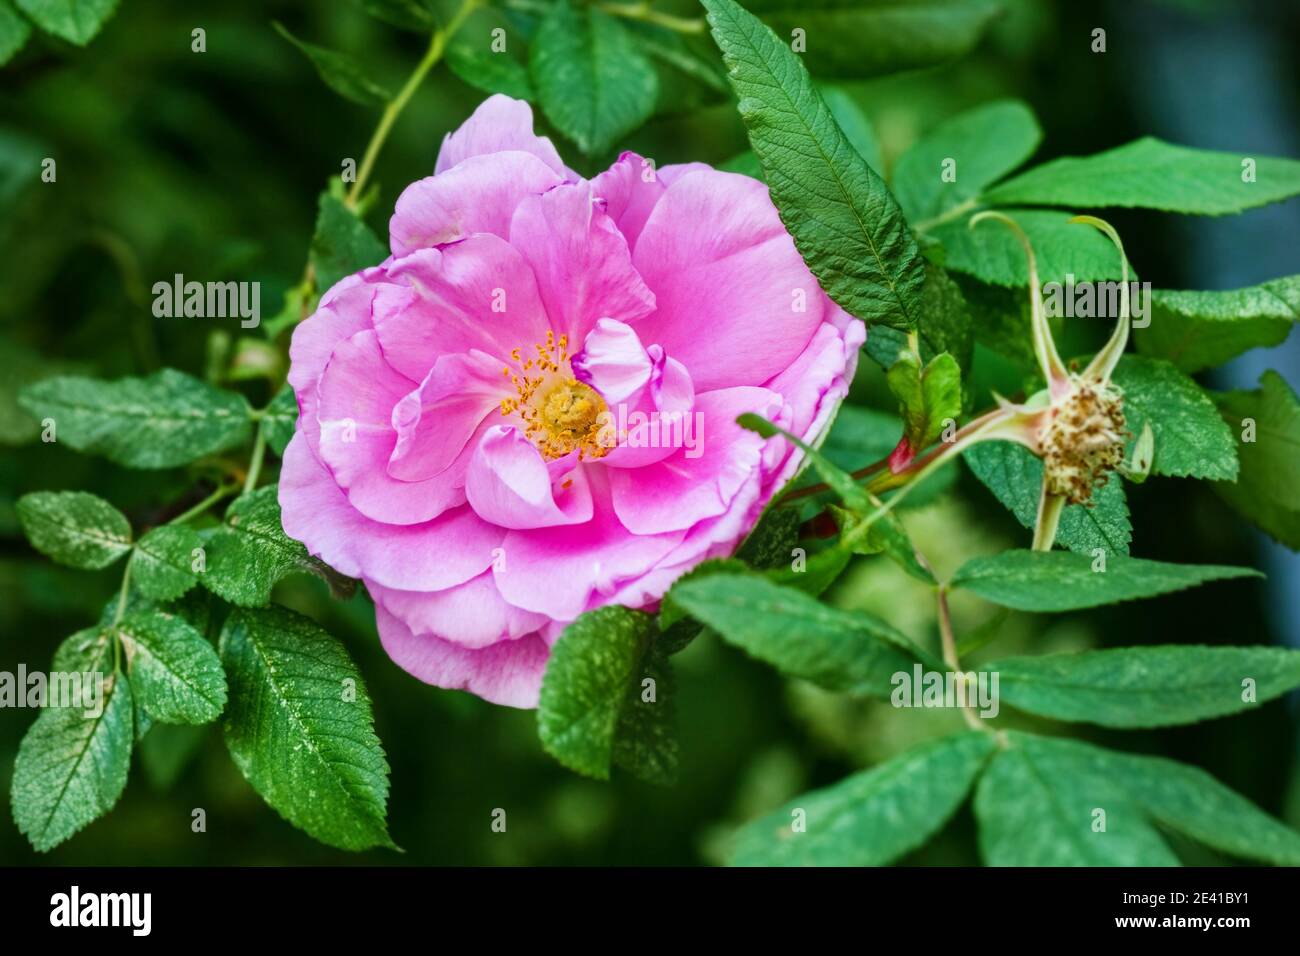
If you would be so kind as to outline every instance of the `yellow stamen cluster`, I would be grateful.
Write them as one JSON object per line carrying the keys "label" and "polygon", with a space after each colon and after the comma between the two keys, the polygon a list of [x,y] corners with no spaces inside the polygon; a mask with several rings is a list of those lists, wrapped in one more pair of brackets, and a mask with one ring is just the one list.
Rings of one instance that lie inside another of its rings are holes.
{"label": "yellow stamen cluster", "polygon": [[1122,408],[1122,394],[1115,386],[1074,377],[1071,392],[1060,401],[1040,435],[1047,491],[1052,494],[1063,496],[1071,503],[1090,505],[1094,487],[1104,485],[1109,476],[1124,460],[1125,420]]}
{"label": "yellow stamen cluster", "polygon": [[501,415],[518,414],[524,425],[524,432],[548,460],[560,458],[577,449],[580,458],[602,458],[609,450],[598,440],[607,406],[598,393],[573,376],[569,360],[567,335],[556,336],[548,330],[545,343],[534,345],[536,356],[525,358],[523,350],[516,348],[510,353],[516,367],[503,366],[503,373],[515,387],[516,395],[502,400]]}

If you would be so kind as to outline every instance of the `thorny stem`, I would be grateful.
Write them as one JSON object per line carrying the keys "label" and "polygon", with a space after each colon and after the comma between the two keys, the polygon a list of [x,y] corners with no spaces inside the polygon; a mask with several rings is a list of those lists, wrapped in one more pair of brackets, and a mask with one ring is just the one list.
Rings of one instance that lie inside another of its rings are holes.
{"label": "thorny stem", "polygon": [[465,0],[446,27],[434,31],[427,51],[400,91],[386,106],[379,122],[365,150],[356,180],[352,184],[344,201],[349,209],[355,209],[362,191],[368,180],[379,152],[384,144],[396,120],[433,66],[440,61],[450,38],[478,6],[481,0]]}
{"label": "thorny stem", "polygon": [[641,0],[641,2],[605,2],[596,4],[597,8],[609,14],[656,25],[682,34],[702,34],[706,29],[706,21],[701,18],[685,18],[653,10],[651,0]]}

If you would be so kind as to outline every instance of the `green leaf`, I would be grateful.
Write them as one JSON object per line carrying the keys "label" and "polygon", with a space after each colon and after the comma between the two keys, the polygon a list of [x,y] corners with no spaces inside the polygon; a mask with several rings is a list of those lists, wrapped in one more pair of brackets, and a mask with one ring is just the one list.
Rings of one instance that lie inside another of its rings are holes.
{"label": "green leaf", "polygon": [[0,0],[0,66],[4,65],[10,60],[24,47],[31,33],[30,24],[14,10],[8,0]]}
{"label": "green leaf", "polygon": [[504,52],[493,52],[490,47],[491,37],[486,33],[473,41],[464,31],[456,34],[446,50],[447,66],[465,83],[489,94],[499,93],[518,99],[533,101],[536,95],[526,67]]}
{"label": "green leaf", "polygon": [[646,653],[639,678],[632,683],[615,733],[612,762],[646,782],[668,784],[675,782],[678,774],[679,748],[676,724],[676,681],[666,648],[662,641],[655,641]]}
{"label": "green leaf", "polygon": [[[658,630],[654,616],[613,604],[587,613],[566,627],[558,642],[553,646],[542,684],[538,709],[539,736],[545,749],[565,767],[598,779],[607,779],[617,749],[626,757],[632,756],[626,748],[615,748],[620,725],[626,730],[658,725],[662,718],[627,710],[634,698],[639,704],[643,678],[656,676],[648,672],[647,658]],[[667,707],[671,694],[662,694],[656,679],[655,702],[642,705],[651,708]],[[664,749],[653,743],[648,745],[653,754],[662,755]],[[666,660],[657,658],[651,670],[658,671]]]}
{"label": "green leaf", "polygon": [[881,147],[874,128],[855,100],[840,87],[822,83],[818,89],[835,122],[858,154],[878,174],[884,169]]}
{"label": "green leaf", "polygon": [[1006,731],[1007,747],[995,756],[979,781],[974,802],[982,857],[990,866],[1178,866],[1178,860],[1149,821],[1122,778],[1114,773],[1103,751],[1074,742]]}
{"label": "green leaf", "polygon": [[673,601],[687,613],[751,655],[790,676],[808,680],[824,688],[886,699],[891,695],[893,674],[910,670],[918,660],[935,670],[943,667],[889,624],[863,611],[848,613],[827,606],[801,591],[778,585],[754,574],[719,573],[680,582],[673,589]]}
{"label": "green leaf", "polygon": [[[1074,275],[1076,283],[1121,279],[1121,264],[1113,245],[1098,230],[1070,222],[1071,214],[1052,210],[1001,209],[1021,226],[1033,245],[1041,282],[1065,282],[1067,275]],[[944,267],[950,271],[962,272],[994,285],[1020,287],[1028,285],[1028,274],[1025,253],[1012,231],[992,223],[981,223],[971,230],[968,214],[933,227],[927,233],[942,243],[945,252]]]}
{"label": "green leaf", "polygon": [[1266,814],[1253,803],[1225,786],[1201,769],[1164,758],[1099,751],[1151,819],[1167,829],[1181,833],[1215,849],[1246,859],[1258,859],[1280,865],[1300,866],[1300,834]]}
{"label": "green leaf", "polygon": [[879,175],[867,165],[835,121],[799,59],[786,44],[732,0],[703,0],[715,39],[721,49],[752,146],[761,163],[771,196],[804,259],[826,292],[847,311],[865,321],[909,329],[915,327],[925,278],[922,256],[902,214]]}
{"label": "green leaf", "polygon": [[59,563],[81,569],[95,570],[109,566],[130,549],[132,532],[128,519],[109,503],[94,495],[83,492],[34,492],[22,496],[16,504],[16,510],[24,531],[35,549]]}
{"label": "green leaf", "polygon": [[417,33],[430,34],[438,26],[430,9],[418,0],[354,0],[368,14],[392,26]]}
{"label": "green leaf", "polygon": [[111,809],[121,795],[128,776],[133,739],[133,708],[130,684],[119,674],[112,674],[111,654],[106,658],[103,652],[107,644],[98,628],[73,634],[56,653],[55,670],[82,673],[99,672],[105,674],[101,714],[91,718],[79,707],[45,707],[20,744],[14,766],[11,791],[14,821],[36,850],[44,852],[56,846]]}
{"label": "green leaf", "polygon": [[267,407],[261,420],[261,425],[269,446],[277,455],[282,455],[294,433],[299,415],[299,411],[296,396],[291,386],[287,384],[280,389]]}
{"label": "green leaf", "polygon": [[[1238,472],[1236,444],[1231,431],[1219,415],[1213,401],[1195,382],[1168,362],[1128,354],[1120,360],[1111,379],[1124,391],[1123,408],[1127,430],[1134,436],[1139,436],[1144,426],[1149,425],[1155,437],[1151,474],[1223,480],[1236,479]],[[1134,438],[1129,443],[1129,458],[1131,454]]]}
{"label": "green leaf", "polygon": [[[780,809],[740,829],[731,862],[735,865],[774,866],[883,866],[923,844],[940,829],[961,804],[996,745],[991,734],[968,732],[921,744],[865,772],[857,773],[828,788],[800,795]],[[805,825],[801,831],[793,827],[797,817]]]}
{"label": "green leaf", "polygon": [[885,376],[890,391],[899,400],[904,426],[903,440],[907,443],[903,458],[904,465],[938,439],[946,426],[955,424],[962,411],[961,371],[953,357],[947,353],[940,353],[923,368],[916,354],[910,351],[902,351]]}
{"label": "green leaf", "polygon": [[221,659],[229,679],[229,700],[223,721],[224,736],[232,758],[254,789],[284,818],[319,841],[341,849],[360,850],[376,846],[395,848],[385,825],[389,767],[374,729],[371,705],[360,673],[342,644],[310,620],[282,607],[257,610],[235,609],[228,618],[220,638]]}
{"label": "green leaf", "polygon": [[327,192],[322,192],[319,198],[318,215],[311,245],[311,257],[321,289],[328,289],[342,279],[365,268],[379,264],[388,254],[388,250],[368,226],[341,201]]}
{"label": "green leaf", "polygon": [[[843,536],[844,546],[855,553],[867,555],[884,553],[914,579],[933,586],[938,583],[929,567],[921,561],[899,518],[890,511],[878,516],[866,530],[865,536],[856,530],[859,520],[856,515],[843,509],[832,506],[832,511]],[[789,583],[799,586],[800,575],[791,574],[777,579],[781,583]],[[820,589],[808,593],[819,594]]]}
{"label": "green leaf", "polygon": [[768,508],[737,550],[735,557],[751,567],[761,569],[787,566],[792,558],[792,551],[798,544],[801,517],[797,509],[777,506]]}
{"label": "green leaf", "polygon": [[280,580],[291,573],[313,573],[323,578],[337,590],[346,591],[350,582],[307,553],[305,546],[284,534],[275,485],[260,488],[235,500],[228,509],[224,524],[211,532],[207,540],[206,572],[201,575],[202,584],[220,597],[240,607],[261,607],[269,604],[273,587]]}
{"label": "green leaf", "polygon": [[1104,571],[1093,571],[1095,560],[1080,554],[1058,551],[1046,552],[1010,550],[994,556],[977,557],[966,562],[952,579],[951,586],[965,588],[996,604],[1019,610],[1042,612],[1061,612],[1156,596],[1186,589],[1211,581],[1264,576],[1254,569],[1213,565],[1175,564],[1121,556],[1107,556]]}
{"label": "green leaf", "polygon": [[22,389],[20,404],[38,420],[54,419],[56,439],[81,452],[99,454],[118,464],[132,468],[151,469],[176,467],[245,443],[250,437],[250,408],[243,396],[214,387],[194,377],[172,369],[164,369],[144,378],[125,378],[112,382],[79,377],[58,377],[41,381]]}
{"label": "green leaf", "polygon": [[938,65],[968,54],[976,45],[1000,8],[993,0],[929,0],[925,3],[903,2],[860,2],[856,0],[746,0],[745,6],[761,16],[787,46],[792,42],[795,28],[806,32],[806,61],[813,71],[841,77],[867,77]]}
{"label": "green leaf", "polygon": [[136,701],[152,718],[165,723],[201,724],[216,720],[227,702],[227,685],[221,662],[211,644],[181,617],[159,610],[129,613],[115,628],[122,641],[129,667],[128,672]]}
{"label": "green leaf", "polygon": [[[684,35],[652,23],[625,18],[621,23],[632,35],[640,49],[651,58],[673,69],[676,73],[702,84],[718,94],[727,94],[729,89],[721,63],[711,56],[703,56],[691,45],[687,43]],[[661,86],[658,107],[660,111],[682,112],[700,106],[699,98],[675,93],[683,87],[678,85],[674,87]],[[673,74],[661,74],[661,82],[666,76],[671,84]],[[694,92],[692,87],[684,87],[687,91]]]}
{"label": "green leaf", "polygon": [[1300,550],[1300,400],[1280,374],[1270,370],[1261,375],[1259,390],[1236,391],[1214,396],[1220,411],[1234,435],[1253,438],[1238,445],[1240,468],[1236,483],[1215,482],[1213,489],[1238,512],[1272,537],[1293,550]]}
{"label": "green leaf", "polygon": [[137,542],[131,565],[132,582],[145,596],[158,601],[172,601],[184,595],[198,580],[193,569],[197,550],[202,548],[202,542],[197,532],[188,526],[176,524],[159,526],[148,532]]}
{"label": "green leaf", "polygon": [[558,0],[543,18],[530,46],[529,70],[543,110],[549,120],[587,155],[604,154],[623,136],[640,126],[654,111],[658,94],[658,76],[621,23],[593,7],[575,7],[567,0]]}
{"label": "green leaf", "polygon": [[41,29],[78,46],[85,46],[99,31],[116,10],[118,0],[15,0],[16,5]]}
{"label": "green leaf", "polygon": [[[1216,152],[1174,145],[1149,136],[1089,157],[1064,157],[1035,167],[985,193],[984,201],[998,205],[1047,205],[1077,208],[1136,207],[1203,215],[1234,213],[1300,194],[1300,161],[1241,153]],[[1255,164],[1253,181],[1243,181],[1249,170],[1242,164],[1249,159]]]}
{"label": "green leaf", "polygon": [[[1026,529],[1035,527],[1043,474],[1043,462],[1020,444],[1001,441],[990,441],[977,444],[964,451],[964,459],[971,470]],[[1098,547],[1110,555],[1128,555],[1133,532],[1123,484],[1117,476],[1111,476],[1104,485],[1094,489],[1090,506],[1068,504],[1062,512],[1056,540],[1070,550],[1091,556]]]}
{"label": "green leaf", "polygon": [[1184,372],[1190,373],[1222,364],[1251,348],[1276,346],[1286,339],[1294,323],[1300,319],[1300,274],[1277,279],[1252,287],[1220,292],[1155,290],[1152,294],[1152,306],[1148,327],[1133,329],[1138,351],[1156,358],[1167,359]]}
{"label": "green leaf", "polygon": [[363,66],[353,57],[300,40],[294,36],[280,23],[272,22],[276,31],[300,50],[312,63],[321,79],[335,92],[347,99],[364,106],[384,105],[391,97],[391,93],[369,77]]}
{"label": "green leaf", "polygon": [[963,112],[943,122],[916,141],[898,160],[891,181],[891,186],[907,218],[915,223],[936,218],[953,207],[976,198],[984,188],[1018,167],[1032,155],[1041,140],[1041,130],[1031,109],[1019,100],[997,100]]}
{"label": "green leaf", "polygon": [[1300,651],[1273,647],[1220,647],[1165,645],[1010,658],[988,663],[982,669],[999,675],[1000,700],[1021,710],[1041,716],[1111,727],[1154,727],[1190,723],[1254,708],[1300,685]]}

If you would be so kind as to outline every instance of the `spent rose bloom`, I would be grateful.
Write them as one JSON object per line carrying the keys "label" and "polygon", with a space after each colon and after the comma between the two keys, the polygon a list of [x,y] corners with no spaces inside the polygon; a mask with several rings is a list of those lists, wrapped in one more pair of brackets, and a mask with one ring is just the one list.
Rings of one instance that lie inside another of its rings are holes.
{"label": "spent rose bloom", "polygon": [[785,438],[766,439],[735,424],[741,413],[756,413],[811,441],[824,430],[851,380],[865,328],[825,296],[799,256],[761,182],[696,163],[656,169],[630,152],[589,182],[566,168],[549,139],[535,136],[528,104],[493,95],[442,146],[433,175],[406,188],[390,221],[391,258],[335,284],[293,335],[289,379],[301,407],[299,429],[285,452],[279,494],[285,531],[334,568],[363,581],[374,600],[381,642],[394,661],[421,680],[518,707],[535,707],[550,647],[568,623],[589,609],[612,603],[652,608],[676,578],[702,561],[732,553],[801,460]]}

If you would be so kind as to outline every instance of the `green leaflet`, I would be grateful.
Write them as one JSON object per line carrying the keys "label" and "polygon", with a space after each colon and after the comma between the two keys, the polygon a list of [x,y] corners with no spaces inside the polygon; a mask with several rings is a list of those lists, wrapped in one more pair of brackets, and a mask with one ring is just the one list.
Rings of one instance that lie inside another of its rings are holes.
{"label": "green leaflet", "polygon": [[131,688],[123,675],[112,673],[112,646],[104,629],[89,629],[70,636],[55,653],[54,671],[104,674],[102,713],[88,718],[84,709],[76,707],[46,707],[23,738],[14,765],[11,794],[15,824],[38,851],[50,850],[111,809],[121,795],[128,776],[133,739],[133,706]]}
{"label": "green leaflet", "polygon": [[362,65],[353,57],[299,40],[280,23],[272,22],[276,31],[301,51],[312,63],[323,82],[337,93],[347,99],[364,106],[376,106],[385,104],[391,97],[390,92],[373,80]]}
{"label": "green leaflet", "polygon": [[[1035,527],[1043,474],[1043,462],[1020,444],[1003,441],[990,441],[977,444],[964,451],[963,457],[970,469],[1026,529]],[[1119,475],[1111,475],[1105,484],[1094,490],[1091,506],[1067,504],[1062,513],[1056,540],[1070,550],[1091,556],[1098,547],[1108,554],[1128,555],[1132,530],[1124,487]]]}
{"label": "green leaflet", "polygon": [[891,179],[891,187],[909,221],[919,223],[936,218],[953,207],[975,198],[985,187],[1018,167],[1032,155],[1041,140],[1041,130],[1033,113],[1026,104],[1017,100],[997,100],[966,111],[940,124],[920,138],[898,160]]}
{"label": "green leaflet", "polygon": [[761,163],[770,194],[806,263],[829,295],[846,310],[864,321],[908,329],[915,327],[925,277],[922,258],[901,211],[878,174],[867,165],[838,126],[800,61],[787,45],[732,0],[703,0],[715,39],[721,49],[752,146]]}
{"label": "green leaflet", "polygon": [[427,34],[431,33],[436,26],[435,18],[428,7],[419,0],[354,0],[358,5],[369,14],[382,21],[396,27],[413,32]]}
{"label": "green leaflet", "polygon": [[1300,651],[1273,647],[1220,647],[1165,645],[1004,659],[984,665],[982,669],[999,674],[1001,700],[1021,710],[1054,719],[1091,723],[1109,727],[1150,727],[1183,724],[1234,713],[1253,708],[1300,685]]}
{"label": "green leaflet", "polygon": [[544,748],[566,767],[598,779],[607,779],[615,758],[642,776],[675,774],[676,744],[672,736],[671,687],[660,682],[667,672],[667,655],[651,652],[659,628],[653,616],[614,604],[586,613],[569,625],[552,649],[543,680],[538,709],[538,729]]}
{"label": "green leaflet", "polygon": [[474,36],[464,31],[457,33],[448,46],[446,53],[447,65],[462,81],[486,93],[499,93],[518,99],[533,101],[536,95],[526,67],[506,53],[497,53],[490,50],[491,35],[485,31],[481,36]]}
{"label": "green leaflet", "polygon": [[673,601],[698,621],[718,632],[724,639],[790,676],[805,679],[828,689],[887,699],[892,691],[891,677],[901,671],[909,671],[918,660],[934,670],[943,667],[889,624],[865,612],[844,613],[820,603],[816,599],[794,588],[784,587],[753,574],[718,573],[679,582],[673,589]]}
{"label": "green leaflet", "polygon": [[282,578],[295,572],[315,574],[325,579],[335,589],[346,593],[351,583],[308,554],[304,546],[286,535],[282,529],[276,485],[260,488],[235,500],[229,507],[224,524],[206,536],[207,570],[201,576],[202,583],[221,598],[241,607],[265,606],[269,603],[273,586]]}
{"label": "green leaflet", "polygon": [[196,583],[196,560],[202,556],[202,542],[197,532],[188,526],[175,524],[157,527],[147,533],[137,542],[131,565],[132,584],[147,597],[161,601],[175,600],[183,595]]}
{"label": "green leaflet", "polygon": [[[1071,214],[1056,210],[1001,209],[1022,227],[1033,245],[1041,282],[1064,282],[1067,275],[1073,274],[1077,283],[1121,279],[1120,260],[1112,245],[1098,230],[1069,222]],[[968,214],[929,229],[927,233],[942,243],[945,253],[944,266],[949,270],[968,274],[985,282],[1000,286],[1023,287],[1029,282],[1025,253],[1012,231],[987,222],[970,229]]]}
{"label": "green leaflet", "polygon": [[983,856],[990,865],[1046,866],[1059,865],[1175,865],[1179,863],[1152,824],[1180,832],[1209,846],[1240,857],[1290,865],[1300,862],[1300,836],[1200,769],[1162,758],[1125,754],[1066,739],[1048,738],[1012,731],[1007,733],[1008,748],[996,755],[977,788],[975,807]]}
{"label": "green leaflet", "polygon": [[1190,373],[1221,364],[1252,348],[1275,346],[1284,341],[1300,315],[1300,274],[1277,279],[1247,288],[1219,292],[1154,290],[1149,326],[1133,330],[1138,351],[1155,358],[1167,359],[1184,372]]}
{"label": "green leaflet", "polygon": [[917,455],[937,440],[945,428],[951,426],[954,430],[962,409],[961,370],[952,356],[945,352],[934,357],[923,369],[915,353],[903,350],[888,371],[886,377],[889,389],[899,402],[904,425],[904,436],[911,456]]}
{"label": "green leaflet", "polygon": [[995,746],[993,735],[968,732],[919,745],[869,770],[860,772],[824,789],[800,795],[780,809],[740,829],[731,862],[735,865],[883,866],[923,844],[946,823],[964,799]]}
{"label": "green leaflet", "polygon": [[558,0],[543,18],[530,46],[529,71],[545,116],[587,155],[605,154],[623,136],[640,126],[652,114],[658,97],[658,76],[622,24],[612,17],[592,7],[576,7],[567,0]]}
{"label": "green leaflet", "polygon": [[987,866],[1178,866],[1178,861],[1124,783],[1100,757],[1105,752],[1070,741],[1007,731],[1008,747],[995,755],[978,783],[974,803],[981,853]]}
{"label": "green leaflet", "polygon": [[[1219,416],[1213,402],[1195,382],[1168,362],[1127,354],[1120,360],[1111,379],[1124,390],[1123,408],[1128,431],[1134,436],[1140,435],[1144,425],[1150,425],[1155,439],[1152,474],[1234,480],[1238,471],[1237,452],[1231,431]],[[1133,438],[1129,443],[1129,457],[1132,449]]]}
{"label": "green leaflet", "polygon": [[676,721],[676,678],[663,642],[655,641],[645,655],[639,677],[632,682],[614,736],[612,762],[643,780],[653,783],[670,784],[678,780],[679,746]]}
{"label": "green leaflet", "polygon": [[1106,760],[1136,798],[1149,818],[1166,828],[1183,834],[1211,847],[1241,858],[1261,860],[1280,865],[1300,866],[1300,834],[1265,813],[1253,803],[1222,784],[1201,769],[1164,758],[1124,754],[1102,751]]}
{"label": "green leaflet", "polygon": [[16,5],[38,26],[46,32],[79,46],[85,46],[99,31],[116,10],[119,0],[15,0]]}
{"label": "green leaflet", "polygon": [[835,121],[849,142],[871,169],[883,175],[883,161],[881,147],[874,128],[855,100],[841,88],[828,84],[822,84],[818,88],[825,103]]}
{"label": "green leaflet", "polygon": [[128,671],[136,702],[150,717],[165,723],[201,724],[215,720],[224,708],[227,697],[226,679],[216,652],[204,637],[181,617],[159,610],[129,613],[115,628],[121,639],[128,664]]}
{"label": "green leaflet", "polygon": [[109,503],[94,495],[83,492],[33,492],[20,497],[15,507],[24,532],[36,550],[58,562],[76,568],[93,570],[107,567],[130,549],[132,532],[128,519]]}
{"label": "green leaflet", "polygon": [[165,369],[143,378],[125,378],[112,382],[79,377],[55,377],[32,384],[20,392],[20,405],[39,421],[50,417],[56,424],[56,440],[82,452],[100,454],[125,467],[148,469],[176,467],[242,444],[250,437],[250,407],[241,395],[214,387],[198,379],[173,369]]}
{"label": "green leaflet", "polygon": [[234,609],[221,633],[220,653],[229,681],[229,700],[223,721],[224,738],[234,761],[254,789],[287,820],[321,842],[343,849],[359,850],[377,846],[394,848],[385,823],[389,768],[373,724],[371,705],[360,674],[341,643],[307,618],[281,607],[254,610]]}
{"label": "green leaflet", "polygon": [[361,219],[340,200],[325,191],[319,196],[318,213],[310,252],[311,260],[316,272],[319,288],[327,290],[343,278],[363,269],[377,264],[387,257],[388,250]]}
{"label": "green leaflet", "polygon": [[282,456],[295,431],[299,413],[296,396],[291,386],[286,383],[276,394],[265,410],[260,425],[266,436],[268,446],[277,454]]}
{"label": "green leaflet", "polygon": [[1093,570],[1099,561],[1083,555],[1061,551],[1037,552],[1026,550],[1009,550],[996,555],[971,559],[958,570],[951,582],[952,587],[965,588],[996,604],[1018,610],[1045,612],[1069,611],[1172,593],[1211,581],[1264,576],[1254,569],[1213,565],[1175,564],[1121,556],[1106,556],[1103,570]]}
{"label": "green leaflet", "polygon": [[1274,202],[1300,193],[1300,161],[1240,153],[1217,152],[1174,145],[1149,136],[1089,157],[1065,157],[1035,167],[985,192],[984,201],[997,205],[1050,205],[1076,208],[1137,207],[1192,214],[1217,215],[1236,212]]}
{"label": "green leaflet", "polygon": [[925,3],[865,3],[843,0],[746,0],[745,6],[762,18],[787,45],[794,40],[796,28],[805,32],[807,65],[816,72],[843,77],[867,77],[937,65],[961,57],[974,48],[1000,8],[993,0],[935,0]]}
{"label": "green leaflet", "polygon": [[0,0],[0,66],[4,65],[24,47],[31,33],[31,27],[27,20],[17,13],[7,0]]}
{"label": "green leaflet", "polygon": [[1269,370],[1260,377],[1260,388],[1252,391],[1236,391],[1214,396],[1217,405],[1234,438],[1243,439],[1237,444],[1240,468],[1236,483],[1214,482],[1213,489],[1238,512],[1272,537],[1293,550],[1300,550],[1300,399],[1278,372]]}

